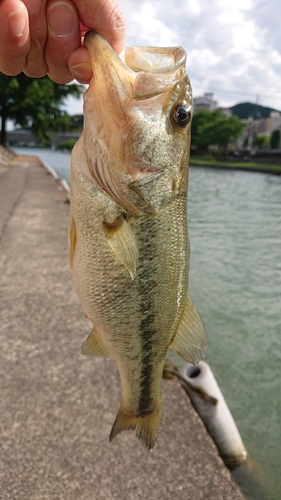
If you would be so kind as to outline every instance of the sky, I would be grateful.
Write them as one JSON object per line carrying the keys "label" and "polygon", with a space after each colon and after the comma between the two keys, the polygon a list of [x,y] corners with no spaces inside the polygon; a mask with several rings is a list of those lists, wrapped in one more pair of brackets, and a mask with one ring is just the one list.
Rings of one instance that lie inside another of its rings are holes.
{"label": "sky", "polygon": [[[240,102],[248,101],[281,110],[281,0],[176,0],[120,0],[119,4],[124,12],[127,23],[127,32],[126,45],[175,46],[183,46],[188,54],[187,69],[193,89],[193,96],[197,97],[212,91],[219,106],[228,107]],[[82,112],[82,103],[71,99],[68,103],[68,113],[73,114]]]}

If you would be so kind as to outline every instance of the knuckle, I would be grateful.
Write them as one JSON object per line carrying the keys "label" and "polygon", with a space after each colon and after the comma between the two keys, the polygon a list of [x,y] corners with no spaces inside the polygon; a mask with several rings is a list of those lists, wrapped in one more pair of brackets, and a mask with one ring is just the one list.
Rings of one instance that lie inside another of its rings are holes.
{"label": "knuckle", "polygon": [[113,29],[119,32],[121,36],[125,35],[126,28],[125,19],[122,11],[118,4],[113,4],[112,7],[110,14]]}
{"label": "knuckle", "polygon": [[32,68],[26,67],[23,71],[25,75],[31,78],[40,78],[44,77],[47,73],[47,70],[44,71],[43,69],[41,70],[36,70],[36,68]]}
{"label": "knuckle", "polygon": [[70,72],[66,66],[67,65],[61,64],[62,65],[57,65],[57,61],[54,65],[53,61],[49,61],[47,75],[48,73],[49,78],[53,80],[56,83],[60,84],[64,84],[70,82],[73,78]]}
{"label": "knuckle", "polygon": [[73,76],[68,72],[60,73],[59,71],[49,70],[47,74],[51,80],[58,84],[65,84],[69,83],[73,80]]}
{"label": "knuckle", "polygon": [[4,74],[8,76],[15,76],[21,73],[23,70],[25,66],[25,58],[19,57],[11,57],[0,55],[0,71]]}
{"label": "knuckle", "polygon": [[32,78],[40,78],[46,75],[48,71],[48,67],[46,63],[45,58],[41,55],[43,54],[37,54],[33,52],[29,54],[28,53],[27,62],[24,71],[26,75]]}

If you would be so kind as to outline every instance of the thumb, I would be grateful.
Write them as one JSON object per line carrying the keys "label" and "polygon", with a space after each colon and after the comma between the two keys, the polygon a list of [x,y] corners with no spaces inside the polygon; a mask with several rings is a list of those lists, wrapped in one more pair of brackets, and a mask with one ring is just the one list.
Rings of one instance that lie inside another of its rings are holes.
{"label": "thumb", "polygon": [[116,0],[97,0],[94,2],[91,0],[72,0],[77,9],[80,21],[83,24],[82,29],[82,33],[90,29],[95,31],[108,41],[108,42],[118,54],[123,51],[124,47],[126,28],[124,16]]}

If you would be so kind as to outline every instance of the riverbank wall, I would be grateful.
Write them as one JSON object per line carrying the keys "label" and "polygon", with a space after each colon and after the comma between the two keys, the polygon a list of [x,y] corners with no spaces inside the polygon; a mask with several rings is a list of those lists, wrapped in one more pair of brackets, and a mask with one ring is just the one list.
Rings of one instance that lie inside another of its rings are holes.
{"label": "riverbank wall", "polygon": [[66,194],[60,183],[53,178],[36,157],[15,156],[7,161],[0,174],[0,288],[1,292],[0,313],[1,362],[0,366],[1,416],[0,498],[43,500],[112,500],[171,500],[188,500],[193,498],[207,500],[240,500],[244,498],[221,459],[211,439],[177,379],[162,381],[164,411],[163,421],[156,449],[150,453],[145,450],[132,432],[124,432],[110,444],[108,439],[121,399],[119,376],[115,364],[107,359],[80,356],[80,347],[90,331],[91,325],[84,317],[73,287],[69,270],[68,243],[67,239],[69,212]]}
{"label": "riverbank wall", "polygon": [[0,169],[3,169],[7,167],[12,160],[13,159],[15,158],[16,154],[11,150],[0,145]]}
{"label": "riverbank wall", "polygon": [[247,164],[241,164],[233,162],[234,163],[229,163],[221,161],[221,163],[215,162],[217,163],[208,163],[203,161],[194,161],[191,157],[190,162],[190,166],[195,167],[200,167],[214,169],[224,170],[243,171],[261,173],[265,173],[275,175],[281,175],[281,169],[280,164],[264,164],[261,162],[259,162],[255,165],[251,165],[251,163]]}

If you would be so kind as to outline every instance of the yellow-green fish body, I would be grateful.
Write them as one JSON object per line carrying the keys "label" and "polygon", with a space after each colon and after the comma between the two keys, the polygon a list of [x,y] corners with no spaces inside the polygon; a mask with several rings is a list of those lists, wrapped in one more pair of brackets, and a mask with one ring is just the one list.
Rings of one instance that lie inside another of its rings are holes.
{"label": "yellow-green fish body", "polygon": [[73,152],[71,176],[71,211],[70,234],[71,262],[74,283],[85,314],[93,322],[93,330],[82,347],[83,354],[107,356],[117,362],[122,385],[122,402],[111,433],[111,439],[124,429],[134,429],[150,450],[153,446],[161,423],[162,407],[160,388],[162,373],[168,347],[171,347],[188,361],[197,363],[204,353],[206,344],[204,328],[199,316],[188,295],[188,273],[189,247],[187,231],[187,195],[191,110],[191,89],[185,70],[185,53],[183,49],[136,48],[128,49],[126,55],[126,66],[101,37],[91,32],[86,37],[85,43],[92,61],[94,75],[84,100],[84,130]]}

